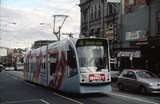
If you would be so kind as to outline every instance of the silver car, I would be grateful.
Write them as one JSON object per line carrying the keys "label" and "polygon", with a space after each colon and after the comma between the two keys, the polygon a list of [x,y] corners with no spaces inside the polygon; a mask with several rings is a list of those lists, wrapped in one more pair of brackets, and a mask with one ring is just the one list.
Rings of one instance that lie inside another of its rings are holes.
{"label": "silver car", "polygon": [[1,63],[0,65],[0,73],[3,69],[4,71],[4,67]]}
{"label": "silver car", "polygon": [[145,70],[131,69],[126,69],[128,70],[123,70],[119,77],[117,81],[117,85],[120,91],[121,90],[128,89],[137,90],[144,94],[145,93],[160,93],[160,77],[159,79],[156,75],[149,71]]}

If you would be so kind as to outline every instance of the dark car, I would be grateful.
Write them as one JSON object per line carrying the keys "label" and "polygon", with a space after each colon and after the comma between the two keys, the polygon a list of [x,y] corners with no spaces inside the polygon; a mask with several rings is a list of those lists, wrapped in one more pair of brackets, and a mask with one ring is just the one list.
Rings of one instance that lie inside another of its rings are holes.
{"label": "dark car", "polygon": [[0,65],[0,73],[3,69],[4,71],[4,67],[1,63]]}
{"label": "dark car", "polygon": [[132,69],[126,69],[128,70],[123,70],[118,79],[117,83],[119,90],[129,89],[136,90],[140,91],[140,93],[160,93],[160,78],[151,72],[146,70]]}

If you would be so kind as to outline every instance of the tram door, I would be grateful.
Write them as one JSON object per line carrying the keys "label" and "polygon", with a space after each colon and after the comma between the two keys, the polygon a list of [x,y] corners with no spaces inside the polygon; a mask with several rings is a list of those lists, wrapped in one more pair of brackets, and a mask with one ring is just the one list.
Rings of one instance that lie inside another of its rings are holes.
{"label": "tram door", "polygon": [[66,64],[66,55],[65,51],[60,48],[58,49],[51,49],[52,51],[49,50],[48,54],[48,58],[49,66],[48,65],[49,69],[49,74],[48,72],[49,76],[49,86],[54,88],[55,89],[60,89],[61,86],[63,82],[63,79],[65,75],[64,72],[65,74]]}
{"label": "tram door", "polygon": [[48,52],[48,83],[50,87],[53,87],[53,81],[55,73],[56,68],[58,61],[58,53],[56,52]]}

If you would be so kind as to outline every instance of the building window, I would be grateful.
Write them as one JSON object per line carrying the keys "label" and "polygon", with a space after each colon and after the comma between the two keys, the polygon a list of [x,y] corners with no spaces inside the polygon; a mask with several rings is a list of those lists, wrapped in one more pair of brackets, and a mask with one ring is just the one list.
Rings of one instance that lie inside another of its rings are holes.
{"label": "building window", "polygon": [[160,11],[158,12],[157,12],[156,16],[157,14],[157,34],[160,34]]}
{"label": "building window", "polygon": [[136,1],[134,0],[128,0],[128,5],[136,5]]}
{"label": "building window", "polygon": [[91,8],[91,20],[95,19],[94,18],[93,13],[93,8]]}
{"label": "building window", "polygon": [[113,8],[111,4],[108,5],[109,9],[109,15],[112,15],[113,13]]}
{"label": "building window", "polygon": [[97,17],[97,8],[95,4],[94,15],[94,19],[98,18]]}
{"label": "building window", "polygon": [[87,20],[87,9],[85,9],[83,13],[84,18],[84,22],[88,21]]}
{"label": "building window", "polygon": [[98,14],[98,18],[101,18],[101,8],[99,4]]}

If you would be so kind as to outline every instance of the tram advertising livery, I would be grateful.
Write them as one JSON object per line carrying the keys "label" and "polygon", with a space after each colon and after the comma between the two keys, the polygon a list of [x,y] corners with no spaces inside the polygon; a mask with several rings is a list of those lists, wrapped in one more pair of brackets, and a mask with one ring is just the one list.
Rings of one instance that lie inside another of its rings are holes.
{"label": "tram advertising livery", "polygon": [[68,92],[77,93],[89,93],[110,92],[111,90],[111,76],[109,64],[109,49],[108,40],[104,39],[90,38],[85,38],[81,39],[65,39],[61,41],[55,42],[46,46],[36,49],[34,49],[28,52],[25,57],[25,61],[24,76],[25,80],[28,80],[32,82],[36,83],[53,88],[57,90]]}

